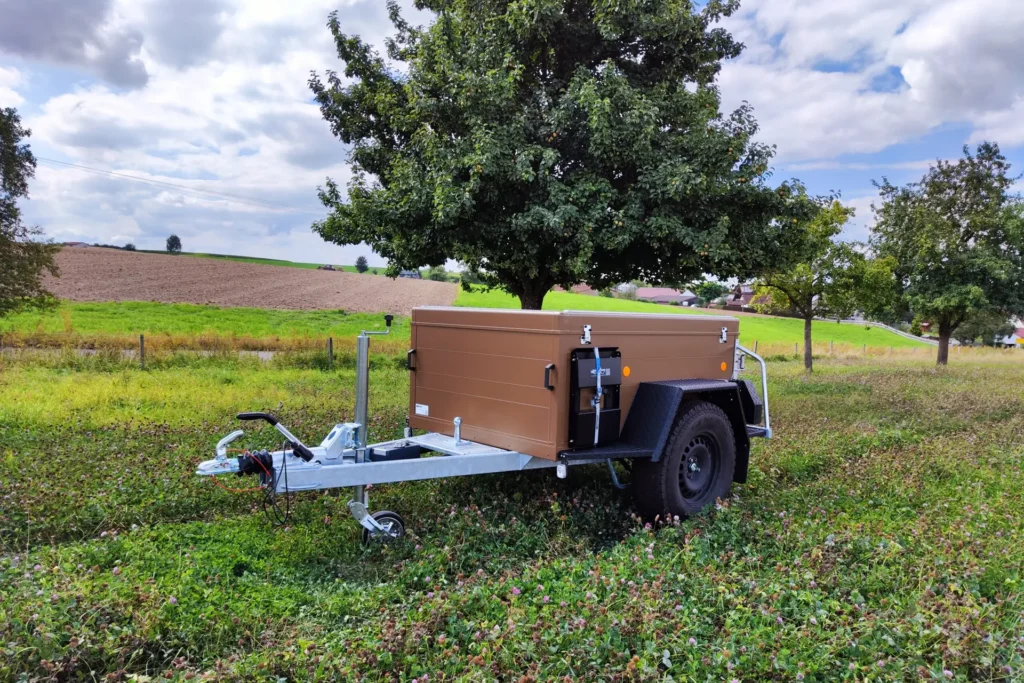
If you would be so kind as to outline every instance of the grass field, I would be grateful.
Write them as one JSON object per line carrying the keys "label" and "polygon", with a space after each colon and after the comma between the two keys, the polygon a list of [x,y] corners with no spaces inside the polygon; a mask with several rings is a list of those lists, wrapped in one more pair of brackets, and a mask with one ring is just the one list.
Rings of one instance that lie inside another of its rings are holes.
{"label": "grass field", "polygon": [[[342,311],[293,311],[142,302],[118,303],[63,303],[56,310],[42,314],[35,312],[17,314],[0,321],[0,335],[7,346],[85,346],[95,348],[134,348],[140,333],[149,338],[152,348],[251,349],[284,350],[320,347],[327,337],[333,337],[340,346],[351,343],[351,338],[362,329],[382,329],[381,314],[347,314]],[[865,345],[876,352],[921,349],[922,355],[934,352],[931,347],[876,327],[817,322],[813,325],[817,354],[826,353],[831,340],[840,352],[855,352]],[[761,350],[768,353],[792,353],[794,342],[802,347],[803,333],[801,320],[762,316],[743,316],[741,320],[741,340],[750,347],[757,341]],[[545,299],[545,309],[606,310],[685,314],[713,314],[707,311],[559,292],[553,292]],[[461,291],[456,305],[487,307],[517,307],[517,301],[506,294]],[[398,316],[393,332],[393,344],[405,343],[410,337],[408,319]]]}
{"label": "grass field", "polygon": [[[279,337],[343,337],[357,335],[361,329],[383,329],[382,314],[352,313],[325,310],[313,311],[281,310],[250,308],[222,308],[215,306],[142,302],[104,303],[79,303],[63,302],[57,310],[44,313],[27,312],[0,319],[0,332],[93,335],[136,335],[142,333],[149,335],[190,335],[213,334],[266,338]],[[409,337],[409,328],[400,317],[393,334]]]}
{"label": "grass field", "polygon": [[[544,299],[544,310],[591,310],[708,315],[729,314],[724,312],[663,305],[565,292],[550,292]],[[812,323],[815,343],[827,346],[830,340],[839,345],[858,347],[865,345],[876,348],[891,347],[898,349],[929,346],[927,344],[893,334],[886,330],[868,325],[851,325],[820,321]],[[740,324],[741,342],[750,347],[756,340],[760,345],[779,346],[796,343],[803,345],[803,322],[797,319],[765,316],[742,316]],[[493,308],[519,308],[518,298],[495,290],[490,292],[478,290],[467,292],[461,290],[455,304],[461,306]]]}
{"label": "grass field", "polygon": [[[563,482],[547,472],[383,486],[370,491],[374,509],[397,509],[409,523],[408,541],[387,548],[362,548],[341,496],[300,494],[288,528],[270,528],[253,493],[232,494],[191,474],[196,462],[210,457],[216,438],[237,426],[230,416],[242,409],[273,409],[301,436],[316,441],[334,422],[352,417],[352,370],[308,369],[220,357],[186,358],[144,371],[114,357],[80,358],[63,354],[0,360],[0,680],[121,680],[600,681],[766,681],[1020,680],[1024,666],[1023,524],[1024,364],[1008,360],[955,364],[941,371],[924,362],[825,362],[808,378],[797,363],[772,363],[772,412],[777,438],[754,448],[752,477],[715,511],[659,531],[631,519],[630,498],[612,489],[602,467],[578,468]],[[372,437],[398,434],[405,410],[407,374],[386,361],[372,368]],[[247,444],[271,446],[276,433],[258,427]],[[231,478],[228,488],[251,484]]]}

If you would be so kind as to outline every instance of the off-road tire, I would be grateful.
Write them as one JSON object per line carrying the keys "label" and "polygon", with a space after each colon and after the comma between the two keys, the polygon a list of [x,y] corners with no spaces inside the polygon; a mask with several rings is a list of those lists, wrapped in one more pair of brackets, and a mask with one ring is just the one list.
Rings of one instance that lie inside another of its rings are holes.
{"label": "off-road tire", "polygon": [[646,459],[634,461],[633,486],[637,510],[647,519],[666,521],[676,516],[683,518],[694,515],[717,499],[727,497],[734,476],[736,453],[735,438],[730,420],[721,408],[708,402],[696,401],[682,405],[661,458],[656,462]]}

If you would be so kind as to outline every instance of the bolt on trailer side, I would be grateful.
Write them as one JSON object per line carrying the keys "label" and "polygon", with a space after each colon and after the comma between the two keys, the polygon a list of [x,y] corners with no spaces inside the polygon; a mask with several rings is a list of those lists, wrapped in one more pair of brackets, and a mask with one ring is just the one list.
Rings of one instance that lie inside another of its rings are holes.
{"label": "bolt on trailer side", "polygon": [[[702,471],[697,463],[724,461],[729,466],[715,474],[716,489],[702,492],[705,498],[733,480],[744,482],[750,436],[770,436],[764,361],[737,345],[738,320],[730,317],[579,312],[505,311],[430,307],[413,310],[412,347],[409,352],[410,390],[409,426],[403,439],[371,444],[368,433],[369,343],[372,332],[365,332],[357,338],[356,422],[336,425],[318,447],[307,447],[272,416],[259,413],[241,414],[239,419],[264,419],[281,431],[291,449],[226,458],[227,446],[243,434],[240,429],[219,442],[216,459],[200,464],[198,474],[253,473],[272,494],[353,486],[354,494],[349,507],[367,535],[391,537],[402,534],[404,523],[394,512],[368,513],[367,484],[555,467],[562,478],[568,465],[607,461],[614,483],[621,488],[611,459],[636,459],[644,471],[678,468],[680,491],[694,479],[709,480],[710,464]],[[744,355],[751,355],[761,363],[765,404],[749,382],[736,380]],[[682,446],[678,430],[694,428],[694,406],[705,405],[702,431]],[[666,496],[677,493],[674,488],[659,499],[668,507],[689,514],[687,506]],[[689,465],[679,465],[680,449],[686,449]],[[427,434],[413,436],[410,428],[425,429]]]}

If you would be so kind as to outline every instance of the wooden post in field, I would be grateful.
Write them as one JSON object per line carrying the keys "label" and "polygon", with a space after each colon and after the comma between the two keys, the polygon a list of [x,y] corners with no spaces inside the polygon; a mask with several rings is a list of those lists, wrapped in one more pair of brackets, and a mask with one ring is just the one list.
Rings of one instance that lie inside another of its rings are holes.
{"label": "wooden post in field", "polygon": [[144,335],[140,334],[139,337],[139,348],[140,368],[145,370],[145,356]]}
{"label": "wooden post in field", "polygon": [[834,340],[830,340],[829,350],[829,354],[832,355],[833,354],[834,344]]}
{"label": "wooden post in field", "polygon": [[329,369],[333,369],[333,338],[329,337],[327,341],[328,361],[328,365]]}
{"label": "wooden post in field", "polygon": [[756,353],[757,353],[758,346],[758,342],[756,339],[753,346],[753,352]]}
{"label": "wooden post in field", "polygon": [[796,341],[794,344],[794,355],[798,355],[798,344]]}
{"label": "wooden post in field", "polygon": [[865,343],[862,348],[862,354],[865,355],[866,355],[866,343]]}

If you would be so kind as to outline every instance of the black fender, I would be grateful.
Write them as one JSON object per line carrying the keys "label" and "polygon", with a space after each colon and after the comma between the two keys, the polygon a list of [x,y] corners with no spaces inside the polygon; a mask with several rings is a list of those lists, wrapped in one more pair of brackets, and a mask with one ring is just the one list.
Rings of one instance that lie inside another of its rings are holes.
{"label": "black fender", "polygon": [[682,404],[692,401],[706,401],[720,407],[728,417],[733,428],[737,450],[734,481],[740,483],[746,482],[749,464],[750,442],[746,427],[747,421],[744,409],[744,397],[737,382],[725,380],[682,379],[640,383],[630,407],[621,435],[621,440],[651,451],[651,461],[660,460]]}

